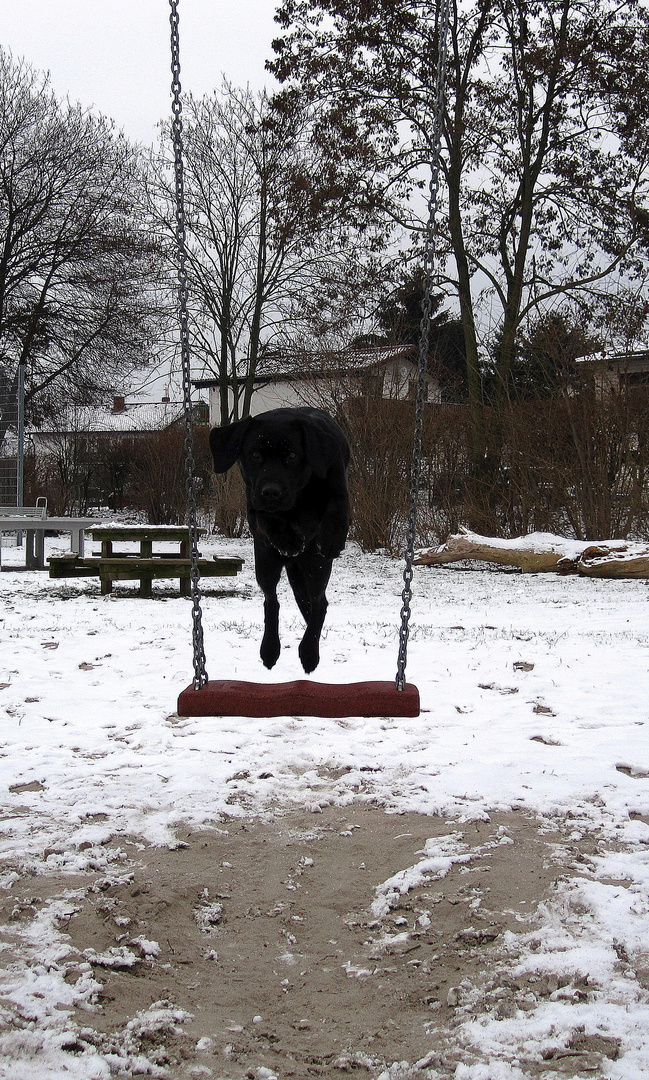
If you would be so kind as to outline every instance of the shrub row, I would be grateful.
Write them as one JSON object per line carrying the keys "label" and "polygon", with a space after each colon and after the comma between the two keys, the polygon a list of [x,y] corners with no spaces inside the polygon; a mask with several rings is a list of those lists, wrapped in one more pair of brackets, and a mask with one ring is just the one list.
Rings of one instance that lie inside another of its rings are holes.
{"label": "shrub row", "polygon": [[[505,405],[487,415],[490,438],[488,467],[477,473],[470,454],[471,436],[468,412],[464,407],[427,405],[424,412],[418,543],[439,542],[464,523],[487,535],[512,536],[540,530],[589,539],[648,535],[649,526],[649,388],[639,387],[627,392],[598,396],[594,392]],[[115,441],[81,434],[63,436],[48,453],[27,463],[27,500],[46,494],[51,513],[85,513],[96,507],[135,514],[152,523],[177,523],[185,520],[187,492],[183,429],[179,424],[165,431]],[[413,412],[411,403],[361,398],[347,400],[338,417],[351,441],[350,491],[352,510],[351,538],[365,550],[400,551],[408,512]],[[202,520],[221,535],[240,536],[246,531],[244,487],[237,469],[216,478],[212,472],[206,424],[195,429],[195,464]]]}

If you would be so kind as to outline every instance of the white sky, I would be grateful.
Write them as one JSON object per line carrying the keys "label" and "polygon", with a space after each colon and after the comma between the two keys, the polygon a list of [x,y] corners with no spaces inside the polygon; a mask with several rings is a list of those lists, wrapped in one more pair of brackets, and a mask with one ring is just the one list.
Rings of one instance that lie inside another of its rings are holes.
{"label": "white sky", "polygon": [[[34,68],[50,71],[54,92],[111,117],[129,138],[146,143],[154,141],[156,123],[170,113],[170,87],[169,0],[0,0],[0,44],[16,57],[24,57]],[[264,69],[264,61],[272,55],[271,40],[280,33],[272,18],[277,5],[273,0],[179,0],[182,80],[183,89],[200,96],[220,84],[222,72],[236,85],[249,84],[254,90],[273,83],[272,77]]]}

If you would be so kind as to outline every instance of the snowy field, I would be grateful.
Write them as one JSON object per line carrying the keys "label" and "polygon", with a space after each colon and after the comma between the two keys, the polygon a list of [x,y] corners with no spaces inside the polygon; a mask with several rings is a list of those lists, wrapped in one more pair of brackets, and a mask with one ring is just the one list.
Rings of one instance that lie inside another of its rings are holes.
{"label": "snowy field", "polygon": [[[460,822],[515,808],[566,825],[572,837],[597,836],[601,851],[544,914],[544,927],[516,957],[519,971],[582,972],[598,990],[581,1003],[558,993],[523,1014],[497,1021],[487,1016],[464,1026],[486,1064],[458,1066],[456,1080],[515,1080],[532,1074],[520,1069],[517,1055],[580,1024],[587,1033],[621,1038],[621,1054],[582,1074],[622,1080],[649,1078],[649,994],[639,973],[649,960],[649,582],[586,579],[451,567],[416,569],[408,676],[421,690],[420,718],[177,718],[177,694],[192,681],[190,606],[167,582],[154,583],[154,600],[138,599],[135,582],[116,585],[113,596],[100,597],[98,579],[49,580],[47,573],[23,570],[24,552],[4,545],[0,578],[1,843],[0,887],[8,892],[23,873],[84,869],[101,861],[108,841],[131,835],[156,845],[173,845],[177,829],[212,825],[224,814],[250,815],[274,805],[313,809],[368,799],[390,811],[445,815]],[[317,680],[339,682],[393,678],[403,570],[398,562],[349,547],[334,569]],[[203,554],[242,554],[247,562],[237,578],[206,580],[203,608],[209,677],[283,681],[304,677],[296,652],[303,625],[289,592],[280,594],[283,651],[275,671],[267,673],[258,658],[263,613],[247,541],[202,542]],[[71,1001],[52,961],[32,1027],[41,1034],[40,1065],[30,1064],[16,1043],[0,1043],[0,1075],[15,1078],[108,1077],[108,1065],[74,1060],[64,1067],[57,1041]],[[13,966],[3,975],[4,1002],[26,1001],[33,989],[34,969]],[[412,879],[445,871],[433,844]],[[439,1075],[424,1062],[416,1072],[388,1070],[382,1080]],[[46,541],[49,553],[66,549],[63,538]]]}

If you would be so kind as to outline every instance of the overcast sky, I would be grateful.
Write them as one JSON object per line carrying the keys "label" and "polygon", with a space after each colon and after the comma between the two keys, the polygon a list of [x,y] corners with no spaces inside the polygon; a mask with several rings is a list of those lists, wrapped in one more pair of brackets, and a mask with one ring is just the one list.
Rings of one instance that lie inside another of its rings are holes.
{"label": "overcast sky", "polygon": [[[0,0],[0,44],[16,57],[24,57],[33,67],[50,72],[53,88],[59,97],[67,96],[112,118],[129,138],[150,144],[155,139],[155,124],[170,114],[170,87],[169,0]],[[182,88],[199,96],[220,84],[222,72],[236,85],[250,85],[254,90],[275,83],[264,69],[264,61],[271,56],[271,42],[280,30],[273,21],[276,0],[179,0]]]}

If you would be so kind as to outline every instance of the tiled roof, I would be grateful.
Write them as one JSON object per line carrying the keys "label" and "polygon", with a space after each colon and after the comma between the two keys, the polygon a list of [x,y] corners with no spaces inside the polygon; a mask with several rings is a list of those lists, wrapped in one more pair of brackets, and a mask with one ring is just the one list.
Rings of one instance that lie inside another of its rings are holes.
{"label": "tiled roof", "polygon": [[160,403],[128,404],[120,412],[114,412],[112,407],[97,407],[85,406],[71,408],[65,417],[57,424],[56,428],[43,425],[37,429],[31,429],[32,433],[42,434],[49,431],[64,432],[145,432],[163,430],[183,417],[183,403],[166,402]]}
{"label": "tiled roof", "polygon": [[[409,343],[405,345],[380,345],[363,348],[349,348],[334,352],[311,353],[303,361],[299,355],[292,358],[284,352],[268,355],[258,369],[254,380],[257,384],[278,381],[299,381],[303,379],[312,379],[316,374],[325,377],[347,375],[370,370],[400,359],[408,359],[417,364],[417,348]],[[193,385],[199,388],[217,385],[219,380],[214,377],[193,381]],[[242,375],[239,381],[246,381]]]}

